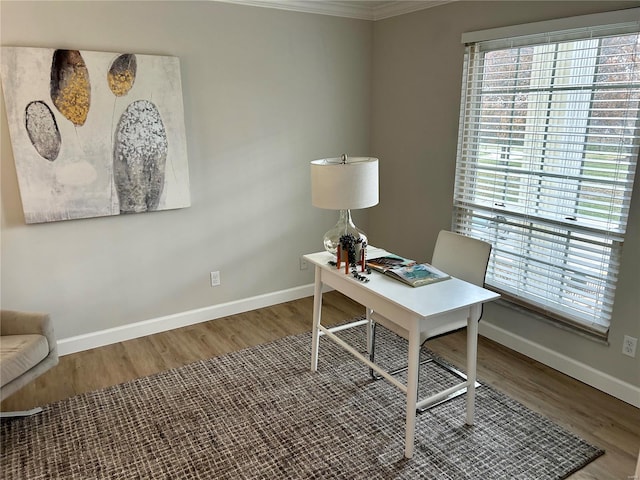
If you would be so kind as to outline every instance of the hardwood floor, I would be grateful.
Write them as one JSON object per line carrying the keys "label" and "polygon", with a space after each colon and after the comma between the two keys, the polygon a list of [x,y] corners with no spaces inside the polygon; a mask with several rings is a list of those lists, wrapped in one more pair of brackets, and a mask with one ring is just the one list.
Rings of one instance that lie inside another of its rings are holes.
{"label": "hardwood floor", "polygon": [[[270,341],[281,337],[311,331],[312,297],[310,297],[270,307],[61,357],[59,365],[2,403],[2,410],[21,410],[41,405],[183,365],[192,362]],[[633,478],[640,446],[640,410],[489,340],[480,337],[478,349],[478,375],[481,380],[549,418],[588,441],[605,449],[606,454],[571,476],[571,480],[629,480]],[[334,324],[365,312],[361,306],[335,291],[324,295],[323,324]],[[449,361],[464,368],[466,347],[464,331],[429,341],[430,348]]]}

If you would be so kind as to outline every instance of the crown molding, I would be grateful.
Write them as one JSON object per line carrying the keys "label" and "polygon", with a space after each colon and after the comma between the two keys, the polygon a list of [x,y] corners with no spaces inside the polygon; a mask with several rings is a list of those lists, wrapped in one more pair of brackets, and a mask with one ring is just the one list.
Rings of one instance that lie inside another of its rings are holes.
{"label": "crown molding", "polygon": [[371,2],[365,0],[355,1],[320,0],[212,0],[214,1],[259,7],[318,14],[374,21],[417,11],[452,2],[457,0],[403,0]]}
{"label": "crown molding", "polygon": [[412,1],[408,0],[403,0],[401,1],[396,1],[373,7],[373,16],[372,20],[376,21],[417,11],[426,9],[453,2],[458,0],[416,0]]}

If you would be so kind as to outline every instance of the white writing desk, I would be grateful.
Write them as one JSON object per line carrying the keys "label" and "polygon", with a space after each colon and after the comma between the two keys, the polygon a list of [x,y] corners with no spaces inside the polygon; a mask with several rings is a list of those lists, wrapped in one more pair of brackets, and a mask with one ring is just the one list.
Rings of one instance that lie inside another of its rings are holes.
{"label": "white writing desk", "polygon": [[[453,391],[467,385],[466,402],[466,423],[472,425],[474,421],[475,390],[478,322],[471,319],[480,317],[479,312],[483,303],[499,298],[498,294],[461,280],[454,278],[415,288],[376,272],[368,274],[369,282],[360,282],[344,272],[344,267],[339,269],[327,263],[334,258],[328,251],[304,255],[305,259],[315,265],[315,281],[313,315],[311,371],[317,371],[320,335],[326,335],[403,391],[406,395],[405,458],[411,458],[413,454],[415,433],[416,409],[446,397]],[[417,394],[420,342],[420,333],[436,325],[439,316],[467,308],[467,379],[465,383],[418,401]],[[408,369],[406,386],[334,334],[338,330],[367,324],[367,346],[371,350],[371,316],[374,311],[409,331]],[[327,329],[321,323],[323,285],[329,286],[366,307],[367,319]]]}

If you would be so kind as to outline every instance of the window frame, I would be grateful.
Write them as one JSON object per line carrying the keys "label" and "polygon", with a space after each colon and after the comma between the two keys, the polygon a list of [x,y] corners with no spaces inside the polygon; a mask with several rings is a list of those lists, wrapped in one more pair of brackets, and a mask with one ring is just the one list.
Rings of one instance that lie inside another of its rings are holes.
{"label": "window frame", "polygon": [[[459,175],[468,165],[462,161],[465,140],[478,143],[480,135],[469,138],[465,136],[467,132],[465,121],[468,117],[466,109],[468,102],[482,98],[474,90],[475,84],[469,85],[470,74],[468,69],[479,67],[471,62],[476,60],[469,57],[482,52],[547,43],[556,43],[568,41],[587,40],[592,37],[600,37],[606,31],[614,35],[637,34],[640,30],[640,8],[547,21],[462,34],[462,41],[467,47],[464,61],[458,146],[456,169],[456,186],[454,187],[453,230],[464,234],[479,235],[471,228],[466,228],[463,223],[474,216],[465,217],[464,210],[474,208],[459,201],[460,187]],[[607,338],[609,325],[596,320],[590,323],[582,318],[558,311],[544,305],[538,305],[507,290],[488,284],[488,288],[498,291],[506,301],[527,310],[598,338]],[[626,218],[623,228],[610,236],[612,255],[610,261],[619,264],[625,234]],[[566,222],[559,220],[557,228],[565,228],[570,232],[574,230],[581,231],[584,236],[589,234],[589,227],[584,225],[577,227],[568,216]],[[487,221],[495,221],[501,214],[499,205],[495,204],[479,210],[486,211]],[[505,223],[518,216],[516,210],[505,208]],[[635,143],[635,163],[632,167],[634,175],[638,162],[638,143]],[[613,296],[618,278],[609,278],[606,285],[612,285]],[[604,299],[611,302],[609,314],[613,307],[613,297]],[[476,106],[469,110],[478,113],[482,110]],[[580,195],[575,196],[575,206],[580,202]],[[479,146],[468,148],[477,152]],[[592,230],[602,237],[598,228]],[[632,185],[628,200],[630,203],[632,192]],[[638,131],[638,118],[634,129]],[[630,23],[629,18],[639,19]],[[572,243],[568,235],[567,244]],[[581,165],[586,164],[583,157]],[[628,202],[623,208],[629,208]],[[583,173],[578,176],[583,180]],[[526,219],[526,213],[521,216]]]}

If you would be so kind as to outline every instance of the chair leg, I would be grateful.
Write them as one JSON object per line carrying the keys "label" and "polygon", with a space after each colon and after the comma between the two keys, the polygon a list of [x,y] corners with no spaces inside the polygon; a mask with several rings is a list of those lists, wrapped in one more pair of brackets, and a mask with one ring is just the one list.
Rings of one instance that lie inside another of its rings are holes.
{"label": "chair leg", "polygon": [[[369,358],[371,362],[375,362],[375,343],[376,323],[372,321],[371,334],[371,342],[370,347]],[[408,365],[389,371],[390,375],[395,375],[407,370],[408,369]],[[373,380],[379,380],[383,377],[375,373],[375,371],[370,367],[370,375]],[[419,363],[419,365],[424,365],[435,360],[431,358],[428,358]]]}
{"label": "chair leg", "polygon": [[42,412],[42,407],[37,407],[32,409],[24,411],[11,411],[3,412],[5,411],[0,412],[0,418],[8,418],[21,417],[30,416]]}
{"label": "chair leg", "polygon": [[[434,357],[430,357],[418,363],[421,366],[432,362],[463,380],[467,380],[467,376],[457,369],[449,365]],[[446,402],[466,393],[468,387],[464,387],[445,398],[439,401],[417,409],[417,413],[421,414],[430,409],[436,406]],[[375,352],[376,322],[372,322],[369,358],[371,362],[375,362]],[[388,372],[389,374],[394,375],[401,373],[407,370],[409,366],[403,366]],[[374,370],[370,368],[370,375],[373,380],[377,380],[382,379],[382,376],[376,374]],[[478,388],[483,385],[476,381],[474,387]],[[418,368],[418,384],[419,386],[420,374],[420,368]]]}
{"label": "chair leg", "polygon": [[[463,387],[441,400],[427,405],[421,408],[416,409],[418,413],[423,413],[428,410],[436,406],[458,397],[466,393],[468,387]],[[463,380],[467,380],[467,376],[463,373],[455,368],[443,362],[438,359],[432,357],[423,363],[433,362],[449,372]],[[473,388],[478,388],[483,385],[476,381]]]}

